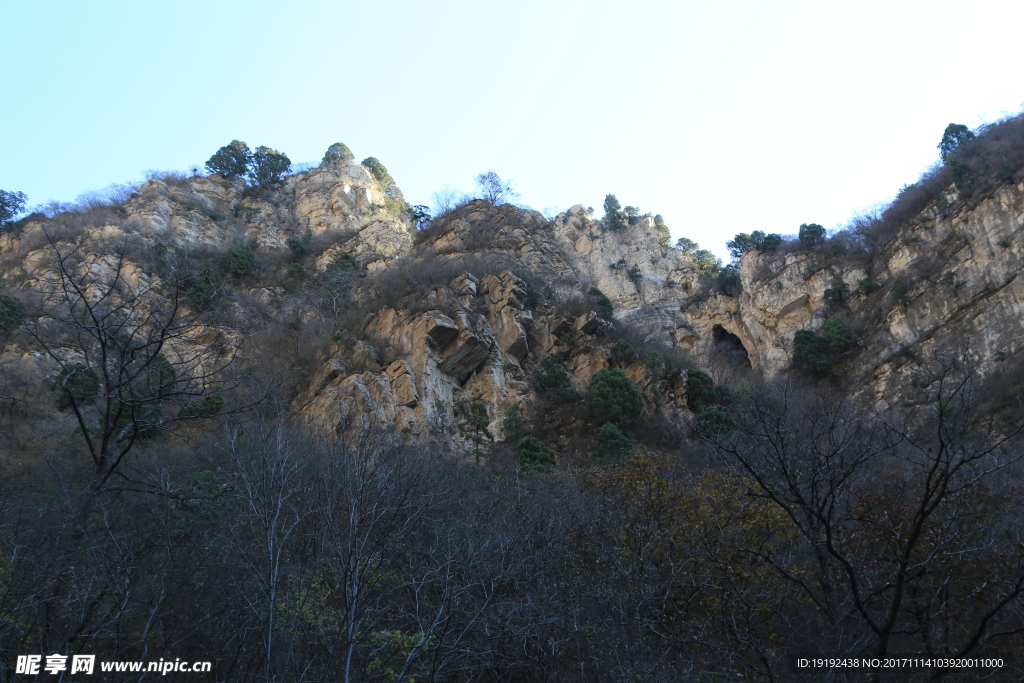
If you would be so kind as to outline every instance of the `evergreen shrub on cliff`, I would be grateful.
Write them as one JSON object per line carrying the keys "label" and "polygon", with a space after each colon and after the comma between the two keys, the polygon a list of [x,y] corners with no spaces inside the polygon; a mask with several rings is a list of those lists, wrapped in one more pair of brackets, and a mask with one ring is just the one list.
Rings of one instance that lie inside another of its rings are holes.
{"label": "evergreen shrub on cliff", "polygon": [[243,244],[236,247],[226,250],[218,259],[217,263],[221,270],[227,274],[242,277],[254,275],[256,271],[255,255],[252,247],[247,244]]}
{"label": "evergreen shrub on cliff", "polygon": [[5,334],[11,332],[22,325],[26,317],[25,313],[26,309],[24,303],[17,299],[6,295],[0,295],[0,334]]}
{"label": "evergreen shrub on cliff", "polygon": [[301,259],[308,253],[309,245],[312,239],[312,230],[308,228],[301,238],[292,236],[286,239],[286,245],[291,251],[295,259]]}
{"label": "evergreen shrub on cliff", "polygon": [[730,401],[731,397],[726,386],[716,384],[710,375],[700,370],[691,368],[687,370],[687,399],[688,407],[695,413],[699,413],[710,406],[726,406]]}
{"label": "evergreen shrub on cliff", "polygon": [[403,195],[385,166],[376,157],[367,157],[360,164],[366,167],[383,188],[385,196],[385,208],[390,212],[398,216],[408,217],[410,209]]}
{"label": "evergreen shrub on cliff", "polygon": [[975,134],[968,129],[968,127],[962,124],[950,123],[945,130],[938,146],[942,160],[947,161],[952,154],[962,146],[976,138]]}
{"label": "evergreen shrub on cliff", "polygon": [[727,296],[734,297],[739,295],[742,291],[742,284],[738,265],[733,263],[720,268],[715,274],[715,284],[718,291]]}
{"label": "evergreen shrub on cliff", "polygon": [[249,181],[258,188],[267,188],[279,185],[283,182],[283,176],[290,169],[291,163],[289,158],[283,153],[261,145],[253,154],[249,166]]}
{"label": "evergreen shrub on cliff", "polygon": [[344,164],[351,164],[354,160],[354,155],[348,147],[343,143],[338,142],[331,145],[327,150],[322,160],[322,163],[333,162]]}
{"label": "evergreen shrub on cliff", "polygon": [[604,200],[605,217],[604,222],[606,227],[614,231],[620,231],[628,227],[628,222],[625,215],[621,210],[621,206],[615,195],[609,193]]}
{"label": "evergreen shrub on cliff", "polygon": [[832,306],[839,306],[845,303],[849,297],[850,289],[848,285],[844,282],[840,283],[832,287],[825,289],[823,293],[823,299],[826,304]]}
{"label": "evergreen shrub on cliff", "polygon": [[603,425],[596,438],[596,447],[594,455],[599,459],[614,460],[630,454],[632,450],[632,446],[629,440],[615,424],[610,422]]}
{"label": "evergreen shrub on cliff", "polygon": [[465,424],[462,429],[464,435],[474,444],[473,451],[477,465],[479,464],[485,442],[495,440],[489,429],[490,420],[486,404],[479,401],[474,401],[467,407]]}
{"label": "evergreen shrub on cliff", "polygon": [[608,297],[597,287],[590,287],[589,294],[593,299],[595,313],[601,318],[605,320],[612,320],[614,313],[614,308],[612,303]]}
{"label": "evergreen shrub on cliff", "polygon": [[551,354],[541,362],[539,369],[534,371],[534,378],[539,386],[540,392],[556,404],[563,404],[576,400],[578,396],[572,387],[567,367],[564,360],[556,354]]}
{"label": "evergreen shrub on cliff", "polygon": [[793,367],[797,372],[812,379],[819,380],[837,377],[840,373],[841,362],[851,355],[857,346],[858,338],[838,316],[832,316],[822,325],[821,335],[809,330],[800,330],[794,335]]}
{"label": "evergreen shrub on cliff", "polygon": [[732,416],[726,408],[717,405],[713,405],[706,408],[697,414],[694,425],[694,429],[698,435],[706,436],[716,434],[720,434],[731,431],[734,427],[735,423]]}
{"label": "evergreen shrub on cliff", "polygon": [[205,163],[206,169],[212,174],[218,174],[227,179],[234,177],[242,177],[247,179],[249,187],[243,195],[248,196],[260,195],[261,191],[281,184],[291,165],[290,159],[283,153],[265,146],[259,147],[252,152],[244,141],[235,140],[222,147]]}
{"label": "evergreen shrub on cliff", "polygon": [[755,250],[764,253],[774,252],[782,243],[782,237],[776,233],[767,234],[760,230],[756,230],[751,233],[740,233],[735,236],[734,239],[727,242],[727,246],[733,258],[740,259],[747,251]]}
{"label": "evergreen shrub on cliff", "polygon": [[592,375],[589,387],[589,394],[592,418],[598,423],[613,423],[618,427],[628,427],[639,417],[643,407],[643,401],[637,388],[620,368],[600,370]]}
{"label": "evergreen shrub on cliff", "polygon": [[248,172],[248,168],[251,158],[251,153],[246,142],[235,140],[217,150],[205,164],[206,169],[213,174],[218,174],[227,179],[234,177],[244,177]]}
{"label": "evergreen shrub on cliff", "polygon": [[207,310],[212,307],[213,302],[223,285],[223,280],[217,272],[209,268],[204,268],[197,272],[186,271],[180,274],[176,281],[177,288],[193,311],[200,311]]}
{"label": "evergreen shrub on cliff", "polygon": [[14,234],[20,233],[20,226],[12,222],[13,218],[23,211],[28,197],[22,192],[18,191],[10,191],[0,190],[0,231],[8,232]]}
{"label": "evergreen shrub on cliff", "polygon": [[663,243],[668,243],[671,237],[669,229],[661,213],[654,216],[654,224],[660,238]]}
{"label": "evergreen shrub on cliff", "polygon": [[535,437],[527,436],[520,440],[517,446],[520,466],[523,470],[541,473],[553,470],[557,463],[556,455],[553,450]]}
{"label": "evergreen shrub on cliff", "polygon": [[801,246],[808,249],[819,245],[825,240],[826,234],[825,228],[819,224],[801,224],[799,228],[798,238]]}
{"label": "evergreen shrub on cliff", "polygon": [[507,439],[517,442],[522,439],[525,433],[526,423],[522,404],[517,402],[509,406],[503,413],[502,431]]}

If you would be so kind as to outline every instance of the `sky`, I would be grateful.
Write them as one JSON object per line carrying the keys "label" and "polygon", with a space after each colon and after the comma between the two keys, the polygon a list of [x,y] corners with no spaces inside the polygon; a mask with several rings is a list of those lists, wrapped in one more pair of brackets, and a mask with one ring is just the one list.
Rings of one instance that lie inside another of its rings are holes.
{"label": "sky", "polygon": [[686,236],[725,257],[725,242],[737,233],[755,230],[792,234],[806,221],[839,228],[854,215],[886,202],[938,160],[937,144],[948,122],[976,126],[1020,111],[1024,102],[1019,53],[1024,3],[873,0],[839,3],[780,0],[688,1],[524,0],[514,3],[471,1],[181,0],[171,3],[61,0],[1,0],[0,59],[7,85],[0,113],[0,189],[26,192],[30,205],[71,200],[82,193],[142,179],[147,170],[184,170],[202,163],[233,138],[283,151],[295,162],[318,161],[331,143],[344,141],[359,159],[373,155],[384,163],[411,204],[430,204],[432,194],[445,187],[469,193],[479,172],[494,170],[518,189],[521,203],[550,215],[578,203],[600,210],[605,195],[664,217],[675,238]]}

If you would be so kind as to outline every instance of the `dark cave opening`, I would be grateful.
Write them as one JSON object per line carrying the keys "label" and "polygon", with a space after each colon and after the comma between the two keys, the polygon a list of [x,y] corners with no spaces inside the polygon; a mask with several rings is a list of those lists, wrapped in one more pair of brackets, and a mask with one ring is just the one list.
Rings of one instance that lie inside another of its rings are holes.
{"label": "dark cave opening", "polygon": [[751,367],[748,352],[738,336],[730,332],[720,325],[713,326],[713,339],[716,352],[730,361],[733,365],[747,367]]}

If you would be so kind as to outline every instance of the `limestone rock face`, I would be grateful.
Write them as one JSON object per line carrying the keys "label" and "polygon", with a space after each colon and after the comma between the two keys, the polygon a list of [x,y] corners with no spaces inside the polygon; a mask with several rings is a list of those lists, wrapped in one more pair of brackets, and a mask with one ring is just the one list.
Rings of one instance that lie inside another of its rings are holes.
{"label": "limestone rock face", "polygon": [[326,163],[315,169],[287,178],[284,190],[294,192],[294,214],[297,221],[316,234],[333,231],[342,233],[355,232],[353,236],[326,250],[318,260],[318,269],[322,271],[344,251],[357,258],[361,265],[371,271],[378,271],[409,251],[412,241],[407,227],[400,221],[381,213],[386,201],[383,193],[367,169],[357,164],[345,165]]}
{"label": "limestone rock face", "polygon": [[442,372],[453,377],[463,379],[483,364],[488,359],[493,343],[493,337],[483,331],[475,331],[467,315],[459,313],[457,320],[460,330],[456,338],[445,347],[441,353],[443,359],[438,369]]}
{"label": "limestone rock face", "polygon": [[[1024,260],[1024,184],[1003,187],[976,205],[958,207],[955,193],[945,198],[954,209],[941,211],[933,205],[895,235],[882,251],[890,255],[868,283],[863,265],[850,258],[841,266],[824,266],[821,258],[806,252],[775,255],[746,254],[741,265],[742,294],[738,298],[715,297],[692,309],[689,319],[697,338],[689,342],[699,356],[706,356],[714,343],[713,329],[716,325],[740,338],[753,366],[771,375],[787,369],[791,357],[793,336],[800,329],[817,329],[834,313],[861,322],[868,334],[863,337],[854,374],[865,390],[883,400],[906,383],[915,366],[907,361],[907,349],[920,358],[966,350],[980,364],[998,372],[999,358],[1010,358],[1024,350],[1024,284],[1019,277]],[[849,292],[845,302],[826,302],[826,291],[845,285]]]}
{"label": "limestone rock face", "polygon": [[[403,356],[383,366],[378,358],[370,362],[381,368],[347,375],[345,361],[336,357],[329,358],[317,373],[301,402],[300,412],[307,424],[329,432],[366,426],[361,413],[370,412],[369,421],[380,426],[382,420],[397,419],[411,439],[431,434],[456,438],[459,408],[474,400],[484,399],[491,407],[496,433],[500,433],[500,413],[515,399],[532,400],[532,396],[517,358],[502,347],[488,324],[488,319],[500,319],[501,311],[509,310],[509,300],[515,290],[516,278],[508,272],[492,283],[509,294],[492,298],[488,290],[477,292],[476,287],[465,287],[465,277],[453,284],[461,285],[467,299],[478,299],[488,304],[488,316],[461,310],[453,318],[437,310],[414,313],[404,313],[394,309],[381,310],[366,326],[367,332],[373,337],[386,340],[389,348],[396,349]],[[508,327],[498,327],[498,336],[518,323],[512,316]],[[372,410],[367,407],[370,399],[378,403]],[[515,338],[509,347],[515,348]]]}
{"label": "limestone rock face", "polygon": [[[852,377],[858,393],[881,404],[897,394],[915,368],[908,358],[965,349],[994,373],[1004,359],[1017,363],[1024,347],[1024,184],[1002,186],[986,198],[968,203],[952,192],[899,229],[868,263],[857,256],[855,243],[841,256],[787,247],[771,254],[747,253],[740,263],[741,294],[721,295],[686,255],[668,245],[647,215],[620,231],[610,230],[578,205],[550,220],[534,211],[473,200],[413,240],[407,225],[389,212],[383,190],[363,166],[329,163],[286,178],[280,189],[256,198],[240,179],[154,177],[120,207],[119,225],[91,224],[61,239],[78,244],[95,268],[111,268],[107,253],[128,234],[149,249],[161,243],[180,252],[216,253],[245,241],[256,245],[257,261],[276,262],[277,274],[247,294],[270,317],[315,323],[322,314],[283,285],[291,238],[309,245],[314,273],[346,273],[333,297],[356,297],[359,311],[354,338],[322,355],[293,408],[309,426],[331,434],[371,425],[392,427],[410,439],[441,439],[455,445],[468,404],[481,400],[489,410],[492,434],[500,439],[502,415],[513,403],[536,404],[532,373],[553,352],[565,358],[576,390],[584,391],[592,374],[610,366],[622,367],[646,396],[646,411],[677,419],[686,411],[686,372],[663,377],[638,358],[629,361],[614,349],[613,329],[629,328],[632,340],[685,350],[695,366],[720,377],[749,366],[770,376],[788,371],[796,331],[818,329],[834,313],[844,316],[861,337]],[[32,223],[0,253],[6,276],[28,291],[54,275],[42,224]],[[431,282],[379,300],[373,285],[414,269],[412,277]],[[160,275],[146,270],[141,259],[121,265],[131,286],[160,286]],[[597,316],[595,288],[613,303],[612,321]],[[29,358],[26,349],[10,346],[0,363]],[[253,313],[236,300],[231,307],[237,320]]]}
{"label": "limestone rock face", "polygon": [[328,163],[305,173],[289,178],[290,188],[294,193],[296,214],[307,219],[311,228],[317,230],[348,227],[348,221],[351,217],[370,213],[375,205],[383,205],[383,196],[376,188],[371,174],[363,166]]}
{"label": "limestone rock face", "polygon": [[526,284],[510,272],[504,272],[500,279],[490,274],[479,284],[487,298],[490,310],[488,322],[499,347],[506,353],[519,360],[523,360],[529,352],[529,343],[524,325],[532,324],[532,313],[523,310],[521,301],[526,298]]}
{"label": "limestone rock face", "polygon": [[[391,378],[375,419],[392,419],[392,405],[409,408],[411,415],[405,424],[411,437],[442,434],[459,442],[458,427],[469,403],[480,400],[489,408],[492,435],[501,440],[501,414],[515,402],[530,405],[540,400],[529,381],[534,366],[553,352],[568,358],[574,386],[583,394],[592,374],[611,365],[608,331],[612,325],[589,310],[568,313],[546,305],[529,307],[531,287],[586,298],[591,287],[597,287],[612,301],[617,317],[645,330],[647,335],[671,344],[678,337],[691,341],[700,337],[681,310],[680,300],[699,289],[697,270],[685,256],[665,244],[648,216],[618,234],[607,230],[578,206],[550,222],[535,212],[474,202],[427,246],[440,259],[459,259],[466,252],[510,255],[527,270],[544,274],[543,281],[529,284],[509,269],[477,277],[468,272],[454,277],[444,291],[427,292],[422,301],[446,303],[447,309],[408,313],[392,308],[379,311],[366,326],[367,333],[396,351],[400,359],[378,358],[371,362],[378,367],[357,374]],[[331,382],[313,381],[302,409],[305,419],[333,431],[356,423],[336,415],[363,408],[352,396],[348,377],[322,369],[321,374],[335,377]],[[685,382],[685,375],[665,380],[653,380],[639,361],[629,371],[646,391],[664,396],[651,410],[678,416],[685,407],[685,389],[672,383]],[[385,386],[384,381],[366,379],[355,386]],[[330,358],[324,367],[337,368],[344,362]]]}
{"label": "limestone rock face", "polygon": [[438,311],[432,311],[425,314],[422,318],[422,322],[427,339],[438,349],[444,348],[459,335],[460,329],[452,319]]}
{"label": "limestone rock face", "polygon": [[677,250],[672,248],[658,233],[650,216],[643,216],[627,229],[617,232],[604,229],[599,223],[591,219],[583,207],[577,205],[556,218],[552,227],[557,241],[570,257],[570,264],[590,277],[594,285],[610,298],[616,310],[626,314],[644,306],[671,306],[692,291],[697,279],[697,271],[691,262]]}
{"label": "limestone rock face", "polygon": [[[578,205],[550,221],[533,212],[472,202],[432,242],[433,253],[454,258],[471,249],[506,253],[545,280],[530,285],[510,271],[476,277],[467,273],[450,282],[452,312],[430,311],[413,315],[390,311],[378,314],[371,326],[377,333],[407,340],[404,371],[380,370],[392,377],[391,397],[382,404],[407,406],[419,432],[439,429],[457,439],[455,427],[469,401],[483,401],[491,412],[493,432],[500,437],[500,413],[515,401],[530,404],[538,400],[528,380],[534,366],[552,352],[567,358],[576,388],[583,392],[592,373],[611,365],[609,325],[592,311],[568,314],[552,308],[528,308],[531,286],[583,296],[595,286],[612,301],[615,317],[646,339],[687,351],[696,366],[725,377],[731,368],[752,367],[770,376],[788,370],[796,331],[819,328],[829,316],[839,312],[872,332],[861,339],[861,360],[854,370],[862,392],[881,401],[906,382],[907,364],[899,349],[912,346],[922,355],[968,340],[980,362],[1020,353],[1024,331],[1024,286],[1018,277],[1024,240],[1024,186],[1006,187],[978,205],[956,211],[928,210],[895,237],[886,248],[887,261],[868,288],[865,266],[854,258],[835,260],[800,249],[771,254],[748,253],[740,263],[741,292],[737,297],[715,294],[687,256],[663,243],[649,216],[618,232],[609,231]],[[686,411],[685,373],[658,379],[638,361],[626,367],[636,383],[653,401],[647,410],[678,418]],[[903,304],[888,293],[901,282],[910,283]],[[396,388],[393,377],[409,377],[415,387]],[[827,296],[845,287],[846,297]],[[481,236],[481,225],[491,232]]]}
{"label": "limestone rock face", "polygon": [[184,178],[165,177],[151,179],[124,205],[132,231],[148,238],[181,248],[210,247],[223,248],[244,240],[254,243],[257,249],[284,249],[289,237],[302,238],[307,232],[314,237],[324,234],[335,241],[321,255],[317,267],[324,269],[343,251],[356,258],[362,266],[372,270],[384,267],[410,249],[411,237],[405,224],[385,212],[385,194],[363,166],[326,163],[314,169],[287,177],[272,199],[246,196],[244,182],[237,178],[226,180],[218,176]]}

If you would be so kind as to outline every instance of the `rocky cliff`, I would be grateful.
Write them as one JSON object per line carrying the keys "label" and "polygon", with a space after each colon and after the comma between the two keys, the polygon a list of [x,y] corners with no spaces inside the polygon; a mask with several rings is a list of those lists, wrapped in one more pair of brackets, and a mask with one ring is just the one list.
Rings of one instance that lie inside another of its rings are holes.
{"label": "rocky cliff", "polygon": [[[728,297],[686,255],[665,242],[649,216],[634,219],[626,230],[612,231],[579,205],[549,221],[535,211],[477,200],[461,206],[417,233],[389,205],[383,190],[364,166],[329,164],[290,177],[272,193],[252,197],[239,179],[166,177],[149,180],[122,203],[29,219],[0,255],[7,291],[28,301],[54,278],[53,251],[75,249],[100,263],[121,243],[134,276],[157,284],[183,269],[212,266],[216,254],[238,244],[252,244],[260,270],[225,282],[204,318],[233,344],[256,315],[316,330],[311,362],[299,375],[289,409],[306,425],[329,434],[367,423],[392,426],[412,439],[458,443],[468,404],[481,401],[487,408],[491,434],[501,440],[503,415],[515,403],[531,409],[534,421],[551,417],[533,375],[540,362],[554,353],[565,360],[575,389],[582,394],[593,373],[611,366],[621,368],[643,392],[647,417],[680,426],[687,415],[687,369],[698,368],[725,382],[751,371],[773,377],[789,370],[796,332],[817,329],[833,314],[843,317],[860,338],[846,381],[852,392],[882,404],[901,394],[917,361],[941,352],[966,351],[990,373],[1018,363],[1024,322],[1024,290],[1020,281],[1024,183],[1001,185],[985,196],[964,202],[952,188],[871,250],[851,234],[810,250],[791,243],[771,253],[748,252],[739,264],[740,294]],[[54,375],[50,362],[24,335],[8,337],[1,362],[18,377]],[[562,411],[563,424],[584,426],[581,416]],[[261,332],[248,331],[248,339],[259,345]]]}
{"label": "rocky cliff", "polygon": [[[731,310],[734,322],[728,329],[742,339],[754,366],[771,375],[787,371],[791,356],[793,336],[798,329],[819,329],[826,318],[837,313],[852,321],[860,335],[860,347],[851,371],[851,385],[884,403],[907,386],[916,361],[942,355],[965,353],[987,374],[1002,372],[1019,363],[1024,321],[1024,288],[1019,278],[1024,257],[1021,248],[1024,219],[1024,183],[1000,185],[991,195],[964,202],[953,187],[893,235],[870,255],[797,251],[780,255],[752,253],[743,259],[741,270],[743,290]],[[727,307],[719,300],[703,309],[719,318]]]}

